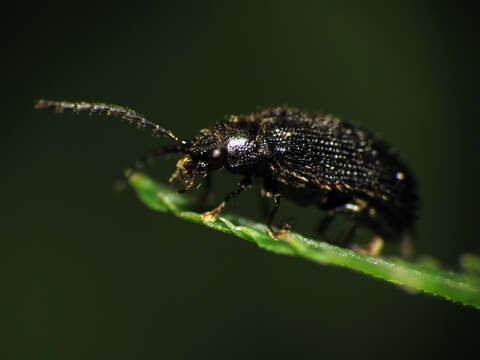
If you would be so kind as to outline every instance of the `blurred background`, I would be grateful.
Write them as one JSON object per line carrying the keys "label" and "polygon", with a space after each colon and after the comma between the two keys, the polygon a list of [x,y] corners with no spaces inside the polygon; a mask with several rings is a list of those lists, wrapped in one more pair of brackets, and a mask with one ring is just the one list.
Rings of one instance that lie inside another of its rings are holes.
{"label": "blurred background", "polygon": [[[99,101],[129,106],[185,138],[229,114],[249,113],[261,106],[285,104],[334,114],[381,134],[417,174],[422,202],[416,246],[419,253],[432,255],[456,271],[462,252],[480,253],[477,231],[480,194],[476,187],[480,173],[478,158],[478,24],[474,24],[473,9],[450,8],[449,2],[400,1],[357,2],[287,1],[171,2],[124,6],[119,3],[72,6],[42,2],[8,11],[5,21],[2,127],[0,147],[3,155],[1,237],[0,255],[2,358],[82,359],[109,358],[221,359],[266,358],[284,359],[326,357],[367,359],[376,356],[413,359],[468,352],[478,340],[479,311],[422,294],[412,295],[397,287],[345,269],[321,266],[304,260],[271,254],[245,241],[151,211],[138,201],[131,189],[116,193],[112,186],[125,167],[143,153],[164,142],[115,119],[35,112],[32,105],[37,98]],[[256,204],[259,192],[253,191],[238,198],[228,210],[257,219]],[[148,173],[165,183],[174,169],[176,157],[159,161]],[[239,179],[226,174],[217,174],[213,206]],[[308,232],[323,214],[309,208],[300,210],[308,221],[296,228]],[[299,209],[286,204],[278,219],[288,218]]]}

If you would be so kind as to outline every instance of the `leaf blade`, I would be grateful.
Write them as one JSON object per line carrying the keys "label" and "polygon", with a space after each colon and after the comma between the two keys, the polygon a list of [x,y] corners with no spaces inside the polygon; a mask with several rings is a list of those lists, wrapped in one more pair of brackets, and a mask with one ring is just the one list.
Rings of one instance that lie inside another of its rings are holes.
{"label": "leaf blade", "polygon": [[144,174],[134,174],[130,181],[138,196],[147,206],[156,211],[171,213],[178,217],[191,222],[202,224],[212,229],[236,236],[255,243],[263,249],[280,254],[302,257],[321,264],[341,266],[396,284],[454,301],[480,309],[480,277],[474,274],[453,273],[431,265],[431,261],[423,263],[409,263],[402,259],[368,256],[324,242],[306,238],[299,234],[291,233],[282,240],[274,240],[270,237],[266,226],[235,215],[220,216],[215,222],[202,222],[199,213],[191,211],[192,205],[188,197],[176,194],[172,188],[155,182]]}

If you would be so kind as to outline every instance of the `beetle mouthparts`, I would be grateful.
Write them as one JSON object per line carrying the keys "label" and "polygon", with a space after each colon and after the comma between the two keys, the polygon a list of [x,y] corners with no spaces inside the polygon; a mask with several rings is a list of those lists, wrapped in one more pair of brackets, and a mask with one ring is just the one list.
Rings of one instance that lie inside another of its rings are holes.
{"label": "beetle mouthparts", "polygon": [[184,188],[177,191],[177,193],[183,193],[188,191],[192,188],[194,184],[195,176],[193,170],[193,162],[191,157],[188,155],[181,159],[177,162],[177,166],[176,170],[172,175],[168,181],[173,184],[177,181],[180,181],[184,187]]}

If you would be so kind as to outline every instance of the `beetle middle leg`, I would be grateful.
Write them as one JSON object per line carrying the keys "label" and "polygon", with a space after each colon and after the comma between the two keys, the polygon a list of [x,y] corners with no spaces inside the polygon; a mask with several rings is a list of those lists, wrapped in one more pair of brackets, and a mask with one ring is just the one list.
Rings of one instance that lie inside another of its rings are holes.
{"label": "beetle middle leg", "polygon": [[276,214],[279,208],[282,195],[279,193],[274,193],[263,190],[265,198],[273,198],[273,208],[269,212],[265,211],[265,221],[268,228],[269,234],[274,240],[279,240],[281,236],[286,234],[290,232],[291,226],[287,224],[283,224],[278,231],[273,228],[273,221]]}
{"label": "beetle middle leg", "polygon": [[209,222],[211,221],[215,221],[226,205],[229,201],[241,193],[251,188],[252,184],[251,177],[247,176],[238,184],[236,189],[231,192],[227,194],[223,201],[214,209],[206,212],[201,215],[201,220]]}

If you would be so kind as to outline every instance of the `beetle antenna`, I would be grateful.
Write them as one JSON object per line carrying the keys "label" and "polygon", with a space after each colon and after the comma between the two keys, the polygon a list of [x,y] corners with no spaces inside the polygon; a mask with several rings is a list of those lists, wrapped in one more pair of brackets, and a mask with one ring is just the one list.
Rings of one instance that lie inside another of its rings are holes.
{"label": "beetle antenna", "polygon": [[185,147],[190,144],[186,141],[181,139],[176,136],[170,131],[148,120],[144,117],[133,110],[116,105],[111,105],[103,103],[75,102],[45,100],[41,99],[35,104],[35,109],[46,110],[53,110],[58,113],[62,113],[65,111],[71,111],[75,113],[86,112],[93,114],[105,114],[109,116],[119,117],[127,121],[135,124],[140,128],[147,128],[151,129],[154,136],[163,136],[168,137],[175,141],[176,143]]}

